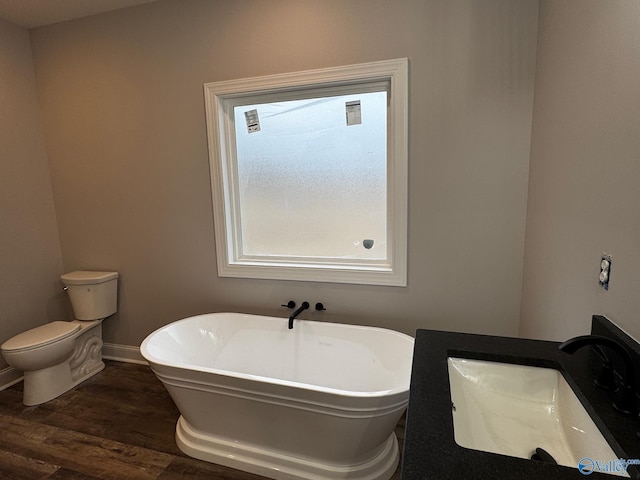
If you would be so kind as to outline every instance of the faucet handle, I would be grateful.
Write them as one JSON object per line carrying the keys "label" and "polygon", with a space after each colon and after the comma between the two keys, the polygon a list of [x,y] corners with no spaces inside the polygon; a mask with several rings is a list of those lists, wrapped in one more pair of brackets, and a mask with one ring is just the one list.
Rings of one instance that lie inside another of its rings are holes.
{"label": "faucet handle", "polygon": [[323,307],[325,306],[323,305],[324,304],[319,302],[315,304],[315,310],[318,311],[323,311],[327,309]]}
{"label": "faucet handle", "polygon": [[286,307],[290,309],[292,309],[296,307],[296,305],[295,301],[291,300],[286,304],[282,304],[281,306]]}
{"label": "faucet handle", "polygon": [[599,388],[605,390],[612,391],[616,389],[616,384],[614,378],[614,372],[612,363],[605,351],[600,345],[592,345],[591,347],[592,351],[596,353],[602,362],[600,368],[600,372],[597,378],[593,380],[593,384]]}

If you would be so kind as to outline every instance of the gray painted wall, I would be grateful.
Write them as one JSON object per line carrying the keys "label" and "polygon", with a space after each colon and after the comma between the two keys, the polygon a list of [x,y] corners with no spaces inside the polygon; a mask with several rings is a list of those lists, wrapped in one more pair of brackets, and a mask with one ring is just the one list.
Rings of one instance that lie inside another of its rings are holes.
{"label": "gray painted wall", "polygon": [[[0,240],[0,341],[39,324],[69,315],[58,279],[60,273],[78,268],[112,268],[122,272],[120,312],[106,323],[106,341],[135,345],[153,328],[193,313],[227,310],[286,315],[277,305],[289,299],[326,302],[328,319],[387,326],[408,332],[420,327],[512,335],[519,331],[524,336],[558,340],[587,331],[591,313],[604,313],[638,339],[640,218],[636,211],[640,198],[640,99],[636,81],[640,76],[640,8],[635,0],[542,0],[539,20],[530,168],[528,163],[537,15],[537,1],[431,1],[398,3],[377,1],[323,2],[184,1],[164,2],[37,29],[30,32],[0,20],[0,206],[2,225]],[[224,279],[216,277],[201,83],[210,81],[406,56],[411,60],[410,273],[407,289]],[[596,285],[600,253],[612,253],[614,262],[609,292]],[[48,144],[45,150],[38,106],[44,117]],[[526,247],[522,243],[529,181]],[[38,74],[37,89],[33,72],[32,45]]]}
{"label": "gray painted wall", "polygon": [[[545,0],[541,2],[526,242],[521,335],[528,337],[562,339],[589,332],[591,314],[602,313],[636,338],[640,338],[640,124],[640,3],[633,0],[582,0],[560,1]],[[605,291],[598,286],[600,256],[604,251],[613,257],[609,291]]]}
{"label": "gray painted wall", "polygon": [[[62,272],[62,260],[50,179],[38,105],[34,71],[28,31],[1,20],[0,22],[0,343],[16,334],[57,318],[67,317],[66,300],[63,296],[59,276]],[[8,365],[0,357],[0,370]]]}
{"label": "gray painted wall", "polygon": [[[390,1],[385,0],[263,1],[169,0],[31,30],[31,36],[65,270],[110,268],[121,272],[119,313],[105,322],[105,341],[136,346],[149,332],[173,320],[202,312],[235,311],[287,316],[280,304],[290,299],[325,302],[325,320],[385,326],[412,334],[419,327],[509,335],[518,334],[520,312],[538,5],[537,1],[490,0]],[[402,288],[217,278],[216,269],[202,86],[205,82],[396,58],[410,58],[410,110],[409,286]]]}

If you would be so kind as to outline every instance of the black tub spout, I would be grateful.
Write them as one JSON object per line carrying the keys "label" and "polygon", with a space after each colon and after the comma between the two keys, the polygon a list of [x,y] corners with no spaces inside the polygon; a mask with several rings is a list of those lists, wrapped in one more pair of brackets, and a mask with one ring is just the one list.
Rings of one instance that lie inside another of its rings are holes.
{"label": "black tub spout", "polygon": [[305,301],[290,315],[289,319],[288,328],[291,329],[293,328],[293,322],[297,315],[299,314],[304,310],[308,309],[311,305],[306,301]]}

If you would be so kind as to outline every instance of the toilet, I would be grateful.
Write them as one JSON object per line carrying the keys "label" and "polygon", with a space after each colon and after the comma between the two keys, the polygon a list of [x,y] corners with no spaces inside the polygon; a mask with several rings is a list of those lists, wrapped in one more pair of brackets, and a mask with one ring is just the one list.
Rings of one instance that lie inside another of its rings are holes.
{"label": "toilet", "polygon": [[60,276],[72,304],[75,321],[54,321],[19,334],[3,343],[0,347],[3,357],[8,364],[24,373],[23,403],[29,406],[42,404],[59,396],[102,370],[105,366],[102,360],[102,320],[117,312],[117,272],[91,271],[76,271]]}

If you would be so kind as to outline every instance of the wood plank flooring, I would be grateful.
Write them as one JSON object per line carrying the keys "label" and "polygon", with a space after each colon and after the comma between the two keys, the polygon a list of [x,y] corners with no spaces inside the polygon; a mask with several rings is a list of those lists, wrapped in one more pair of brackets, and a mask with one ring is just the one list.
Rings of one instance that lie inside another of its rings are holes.
{"label": "wood plank flooring", "polygon": [[[0,480],[170,480],[174,479],[241,480],[260,480],[264,477],[193,459],[181,453],[174,442],[175,424],[180,414],[163,386],[147,366],[134,364],[106,361],[107,366],[103,371],[55,400],[35,407],[27,407],[22,404],[22,382],[0,392]],[[401,448],[404,437],[404,420],[401,420],[396,430]],[[400,480],[399,468],[391,480]]]}

